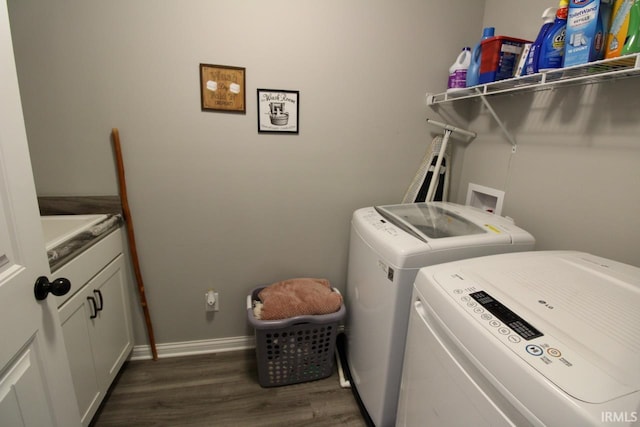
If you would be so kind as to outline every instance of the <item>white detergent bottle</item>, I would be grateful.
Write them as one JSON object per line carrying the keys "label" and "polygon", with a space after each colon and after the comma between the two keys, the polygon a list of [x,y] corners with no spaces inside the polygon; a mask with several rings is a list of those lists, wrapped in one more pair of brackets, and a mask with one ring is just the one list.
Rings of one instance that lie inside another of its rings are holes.
{"label": "white detergent bottle", "polygon": [[467,70],[469,68],[471,56],[470,47],[464,47],[454,63],[451,66],[449,70],[449,76],[447,88],[447,91],[453,91],[463,89],[466,87]]}

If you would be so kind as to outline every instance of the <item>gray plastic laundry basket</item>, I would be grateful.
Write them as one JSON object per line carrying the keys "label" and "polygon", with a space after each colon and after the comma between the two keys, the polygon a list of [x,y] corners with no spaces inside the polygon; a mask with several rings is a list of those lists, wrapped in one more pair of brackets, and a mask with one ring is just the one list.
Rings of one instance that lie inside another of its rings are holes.
{"label": "gray plastic laundry basket", "polygon": [[[258,287],[247,298],[247,315],[250,324],[255,328],[258,375],[259,382],[262,387],[270,387],[294,384],[329,377],[333,373],[334,354],[339,322],[343,319],[346,310],[343,302],[338,312],[322,315],[305,315],[279,320],[260,320],[255,318],[253,311],[253,301],[258,301],[258,294],[264,287]],[[332,288],[334,292],[339,292],[336,288]]]}

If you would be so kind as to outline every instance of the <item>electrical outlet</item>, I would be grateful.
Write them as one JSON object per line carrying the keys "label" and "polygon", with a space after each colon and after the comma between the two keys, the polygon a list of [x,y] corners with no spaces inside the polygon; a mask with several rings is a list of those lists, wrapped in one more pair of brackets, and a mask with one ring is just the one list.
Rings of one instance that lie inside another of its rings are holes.
{"label": "electrical outlet", "polygon": [[205,294],[205,310],[211,312],[219,311],[219,299],[218,292],[212,289],[209,289]]}

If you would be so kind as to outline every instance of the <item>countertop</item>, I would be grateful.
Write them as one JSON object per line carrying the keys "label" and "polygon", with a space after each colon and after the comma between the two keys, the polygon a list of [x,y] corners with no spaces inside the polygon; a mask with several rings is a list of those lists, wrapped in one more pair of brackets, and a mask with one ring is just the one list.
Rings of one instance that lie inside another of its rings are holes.
{"label": "countertop", "polygon": [[117,196],[75,196],[71,197],[38,197],[41,215],[105,214],[108,214],[104,220],[55,247],[47,252],[48,261],[52,272],[58,269],[68,262],[124,224],[120,201]]}
{"label": "countertop", "polygon": [[123,218],[121,214],[108,214],[107,218],[88,229],[61,243],[47,252],[48,261],[52,272],[56,270],[75,257],[99,241],[124,224]]}

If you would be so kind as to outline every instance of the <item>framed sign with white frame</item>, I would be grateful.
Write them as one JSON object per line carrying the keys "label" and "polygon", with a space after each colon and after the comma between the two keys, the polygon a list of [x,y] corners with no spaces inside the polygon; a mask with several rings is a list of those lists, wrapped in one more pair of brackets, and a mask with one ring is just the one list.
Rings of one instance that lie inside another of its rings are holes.
{"label": "framed sign with white frame", "polygon": [[257,101],[258,133],[286,133],[299,134],[299,91],[266,89],[257,89]]}

